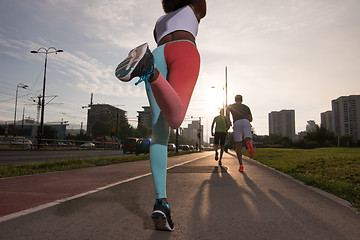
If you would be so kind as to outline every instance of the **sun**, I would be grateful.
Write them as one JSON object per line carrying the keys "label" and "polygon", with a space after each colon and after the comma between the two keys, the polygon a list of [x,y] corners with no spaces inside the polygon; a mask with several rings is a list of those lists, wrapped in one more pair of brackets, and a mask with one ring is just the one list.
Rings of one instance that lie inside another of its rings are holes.
{"label": "sun", "polygon": [[217,107],[215,108],[219,109],[224,107],[225,96],[224,98],[224,92],[223,88],[214,86],[212,86],[209,90],[207,94],[209,95],[207,96],[210,101],[212,106]]}
{"label": "sun", "polygon": [[223,108],[224,104],[224,97],[223,90],[222,88],[210,87],[209,89],[203,90],[201,95],[203,96],[204,102],[206,106],[204,106],[204,110],[206,109],[207,114],[218,114],[220,109]]}

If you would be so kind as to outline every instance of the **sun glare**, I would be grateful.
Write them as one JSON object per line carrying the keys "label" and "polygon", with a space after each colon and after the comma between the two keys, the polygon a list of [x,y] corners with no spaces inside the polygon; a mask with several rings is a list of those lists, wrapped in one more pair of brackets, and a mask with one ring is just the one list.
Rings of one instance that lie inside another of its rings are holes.
{"label": "sun glare", "polygon": [[220,88],[215,87],[211,87],[205,94],[207,95],[205,96],[208,101],[209,109],[212,109],[211,112],[218,112],[219,108],[223,108],[224,102],[224,96],[223,89],[219,87]]}

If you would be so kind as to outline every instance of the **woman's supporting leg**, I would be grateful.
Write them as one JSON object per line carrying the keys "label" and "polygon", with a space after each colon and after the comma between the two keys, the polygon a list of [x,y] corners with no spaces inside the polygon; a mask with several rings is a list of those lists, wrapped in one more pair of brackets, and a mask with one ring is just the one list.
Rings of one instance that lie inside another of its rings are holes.
{"label": "woman's supporting leg", "polygon": [[[146,90],[151,110],[152,116],[152,139],[150,147],[150,163],[155,191],[155,195],[156,199],[166,198],[166,179],[167,157],[167,146],[169,134],[169,127],[154,97],[152,90],[146,88]],[[165,61],[163,51],[163,47],[158,47],[153,53],[158,70],[165,76],[167,75],[167,69]]]}
{"label": "woman's supporting leg", "polygon": [[147,90],[148,97],[150,104],[152,116],[152,138],[150,146],[150,166],[151,168],[156,199],[166,198],[166,179],[167,157],[167,145],[169,134],[169,127],[164,118],[156,102],[151,90]]}

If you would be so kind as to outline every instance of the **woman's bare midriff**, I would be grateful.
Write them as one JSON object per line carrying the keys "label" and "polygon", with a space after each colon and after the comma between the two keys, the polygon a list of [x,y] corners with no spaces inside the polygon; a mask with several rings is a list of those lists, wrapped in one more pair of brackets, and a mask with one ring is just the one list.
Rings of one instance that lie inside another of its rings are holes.
{"label": "woman's bare midriff", "polygon": [[190,33],[189,32],[180,30],[181,31],[176,31],[169,34],[165,36],[159,41],[158,46],[162,45],[169,42],[180,40],[188,40],[194,43],[195,45],[195,37]]}

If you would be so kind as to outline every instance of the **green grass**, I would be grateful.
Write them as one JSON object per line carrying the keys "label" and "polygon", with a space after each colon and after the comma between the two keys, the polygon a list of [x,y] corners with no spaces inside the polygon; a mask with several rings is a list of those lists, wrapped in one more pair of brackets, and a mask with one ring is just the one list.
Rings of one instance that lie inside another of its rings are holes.
{"label": "green grass", "polygon": [[[308,150],[296,149],[283,149],[261,148],[256,148],[253,159],[287,174],[307,184],[324,190],[348,201],[360,210],[360,148],[321,148]],[[49,161],[41,163],[0,166],[0,178],[60,171],[121,163],[134,161],[149,160],[149,155],[127,155],[118,157],[93,159],[78,159],[74,158],[62,161]],[[173,153],[169,153],[169,156],[192,153],[192,152],[183,151],[178,154]]]}
{"label": "green grass", "polygon": [[[89,167],[102,166],[127,162],[141,161],[150,159],[148,154],[146,155],[128,155],[116,157],[100,158],[96,159],[96,158],[83,159],[77,158],[71,158],[67,160],[57,161],[49,161],[38,163],[34,163],[15,165],[0,166],[0,178],[20,176],[35,174],[60,171],[75,169],[85,168]],[[169,153],[168,156],[173,156],[187,154],[194,152],[182,151],[177,154],[175,153]]]}
{"label": "green grass", "polygon": [[319,188],[346,200],[353,204],[356,208],[360,209],[360,148],[321,148],[308,150],[296,149],[283,149],[261,148],[256,148],[253,159],[287,174],[309,185]]}

